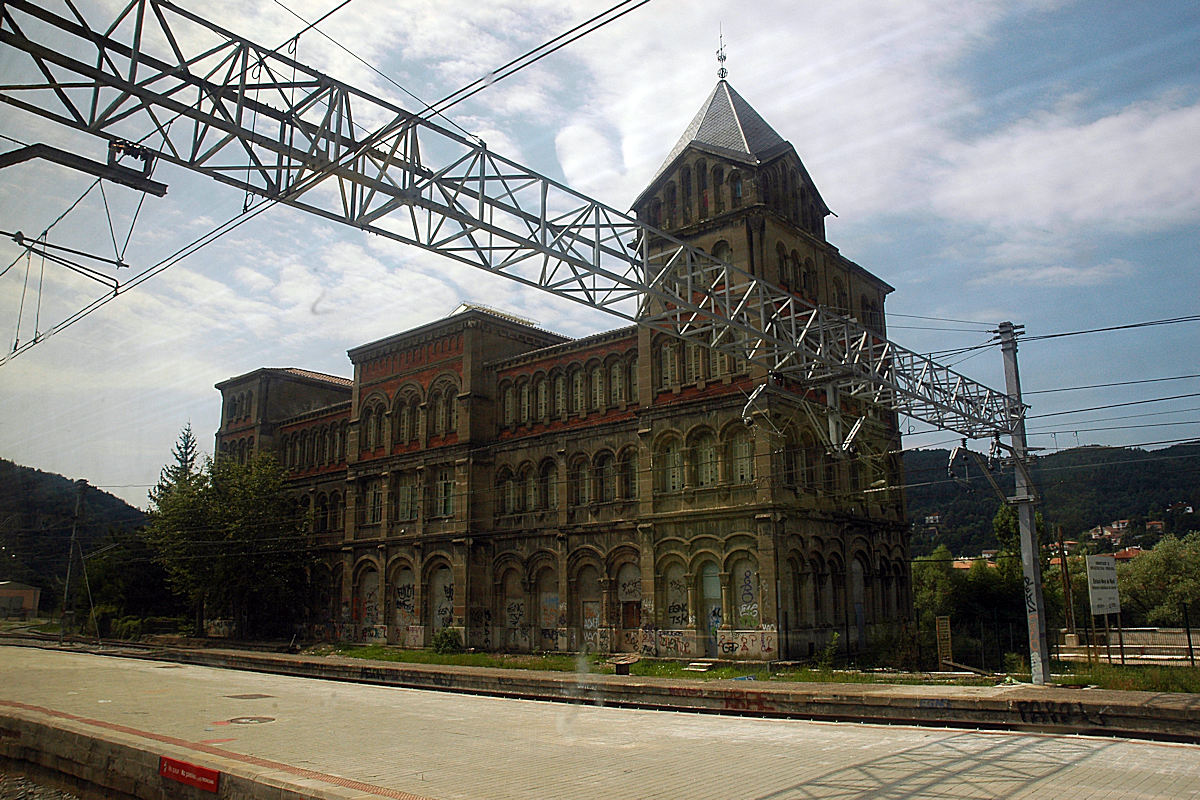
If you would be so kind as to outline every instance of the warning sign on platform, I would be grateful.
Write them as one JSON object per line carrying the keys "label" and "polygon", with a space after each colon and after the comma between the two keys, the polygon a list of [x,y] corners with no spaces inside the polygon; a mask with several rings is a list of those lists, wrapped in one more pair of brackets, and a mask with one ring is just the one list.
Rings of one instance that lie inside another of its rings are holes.
{"label": "warning sign on platform", "polygon": [[220,772],[218,771],[163,756],[160,759],[159,772],[160,776],[209,792],[218,793]]}
{"label": "warning sign on platform", "polygon": [[1091,611],[1092,615],[1100,615],[1120,613],[1120,606],[1117,581],[1116,562],[1114,557],[1110,555],[1086,556],[1086,563]]}

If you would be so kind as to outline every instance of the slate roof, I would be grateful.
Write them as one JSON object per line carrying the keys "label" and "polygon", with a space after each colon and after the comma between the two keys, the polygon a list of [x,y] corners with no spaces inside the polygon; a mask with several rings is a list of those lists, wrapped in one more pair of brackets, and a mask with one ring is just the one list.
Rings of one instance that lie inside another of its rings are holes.
{"label": "slate roof", "polygon": [[649,183],[652,187],[688,146],[697,146],[715,153],[751,163],[763,162],[785,150],[790,146],[733,88],[726,80],[720,80],[701,108]]}

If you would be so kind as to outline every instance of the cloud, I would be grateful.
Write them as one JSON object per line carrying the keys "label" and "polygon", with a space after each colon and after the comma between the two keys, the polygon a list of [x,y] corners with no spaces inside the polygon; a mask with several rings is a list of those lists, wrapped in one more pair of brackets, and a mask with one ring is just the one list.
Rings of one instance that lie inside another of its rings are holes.
{"label": "cloud", "polygon": [[1101,285],[1135,274],[1135,265],[1120,258],[1103,263],[1077,266],[1055,263],[1044,266],[1015,266],[986,272],[972,279],[971,283],[977,285],[989,285],[1001,281],[1011,284],[1038,287],[1076,287]]}
{"label": "cloud", "polygon": [[1200,147],[1200,104],[1184,107],[1161,101],[1138,103],[1096,120],[1076,121],[1069,112],[1042,113],[977,140],[947,144],[944,156],[945,165],[936,179],[931,203],[936,211],[947,218],[973,221],[1001,231],[1017,231],[1037,225],[1052,232],[1072,232],[1093,226],[1126,233],[1156,232],[1200,218]]}

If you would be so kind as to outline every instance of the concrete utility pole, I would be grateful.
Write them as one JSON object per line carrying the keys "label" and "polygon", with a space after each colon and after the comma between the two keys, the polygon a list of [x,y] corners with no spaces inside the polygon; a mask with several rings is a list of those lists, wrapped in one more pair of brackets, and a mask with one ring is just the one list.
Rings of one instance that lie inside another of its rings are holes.
{"label": "concrete utility pole", "polygon": [[63,644],[65,630],[67,623],[68,607],[71,579],[71,573],[75,549],[77,528],[84,489],[87,485],[85,480],[77,480],[75,484],[77,492],[72,524],[71,534],[68,551],[68,559],[62,611],[60,619],[60,627],[59,646]]}
{"label": "concrete utility pole", "polygon": [[1017,336],[1023,332],[1023,326],[1015,326],[1010,322],[1001,322],[998,329],[1005,368],[1006,388],[1010,400],[1011,436],[1015,478],[1015,495],[1009,501],[1017,506],[1023,574],[1025,611],[1027,615],[1032,683],[1040,685],[1048,683],[1050,664],[1039,550],[1034,507],[1036,495],[1028,468],[1027,443],[1017,358]]}

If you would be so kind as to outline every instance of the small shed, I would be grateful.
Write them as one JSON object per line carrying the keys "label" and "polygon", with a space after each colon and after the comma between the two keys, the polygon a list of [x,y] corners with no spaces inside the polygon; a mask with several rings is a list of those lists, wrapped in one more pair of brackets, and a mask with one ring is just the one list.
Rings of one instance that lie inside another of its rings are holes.
{"label": "small shed", "polygon": [[13,581],[0,581],[0,618],[14,618],[28,619],[36,616],[39,606],[41,589]]}

